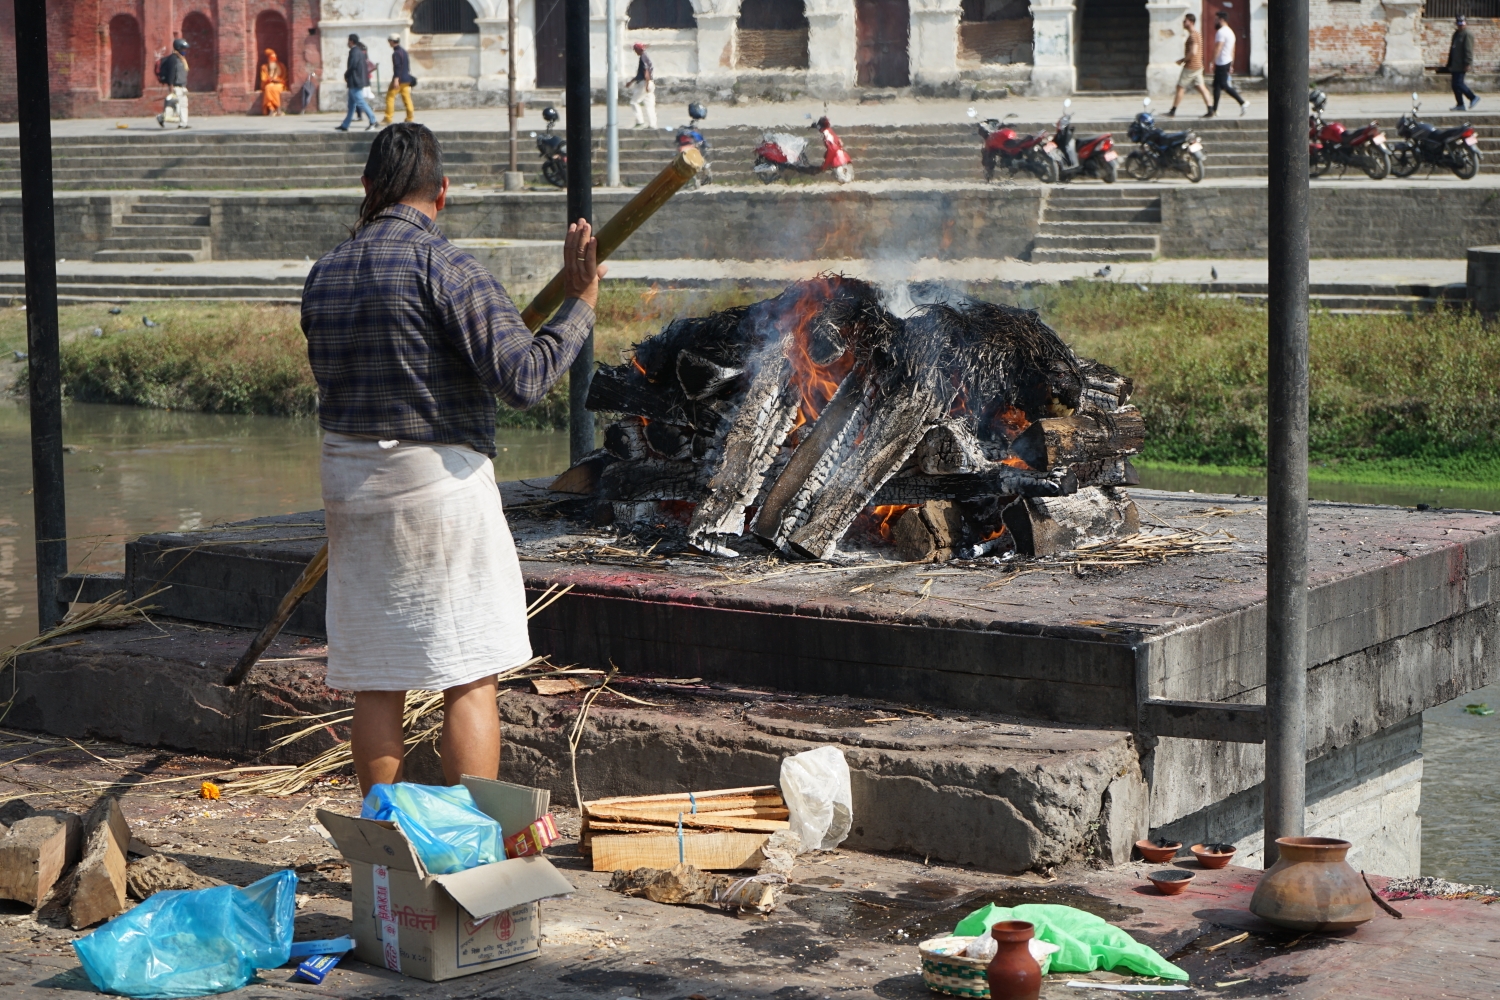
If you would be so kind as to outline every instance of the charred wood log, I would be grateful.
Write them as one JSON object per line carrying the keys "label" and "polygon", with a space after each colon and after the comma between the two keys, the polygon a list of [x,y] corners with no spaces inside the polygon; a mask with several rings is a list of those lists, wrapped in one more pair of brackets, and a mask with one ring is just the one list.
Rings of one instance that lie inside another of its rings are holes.
{"label": "charred wood log", "polygon": [[955,503],[947,501],[929,501],[908,510],[898,518],[892,530],[892,539],[896,545],[899,557],[905,562],[945,561],[953,556],[955,548],[962,544],[964,531],[962,514]]}
{"label": "charred wood log", "polygon": [[691,457],[692,436],[689,431],[676,425],[662,421],[651,421],[644,426],[644,437],[654,455],[670,459],[686,459]]}
{"label": "charred wood log", "polygon": [[776,477],[759,510],[754,528],[756,536],[774,546],[779,546],[795,525],[795,515],[788,523],[788,506],[793,503],[804,485],[859,409],[863,393],[863,383],[856,374],[846,377],[807,435],[803,437]]}
{"label": "charred wood log", "polygon": [[1118,537],[1138,533],[1140,529],[1139,514],[1133,501],[1124,492],[1110,488],[1087,487],[1070,496],[1028,498],[1006,508],[1002,516],[1007,529],[1013,537],[1018,551],[1023,555],[1046,556],[1068,551],[1089,537]]}
{"label": "charred wood log", "polygon": [[1046,418],[1035,421],[1010,445],[1015,454],[1034,468],[1045,471],[1078,463],[1137,453],[1144,440],[1144,422],[1138,409],[1131,405],[1111,413],[1076,413],[1069,417]]}
{"label": "charred wood log", "polygon": [[615,457],[603,448],[590,453],[555,479],[548,487],[549,491],[586,495],[591,495],[598,491],[603,471],[614,461]]}
{"label": "charred wood log", "polygon": [[1003,442],[982,442],[973,432],[966,421],[948,420],[930,429],[915,452],[916,465],[920,472],[931,475],[966,474],[987,471],[1012,452]]}
{"label": "charred wood log", "polygon": [[683,350],[678,353],[676,364],[676,376],[687,398],[694,400],[702,400],[731,389],[736,381],[744,374],[743,366],[724,366],[691,350]]}
{"label": "charred wood log", "polygon": [[619,460],[638,460],[648,456],[649,450],[645,434],[645,424],[639,416],[628,416],[606,427],[604,438],[604,450]]}
{"label": "charred wood log", "polygon": [[590,411],[613,411],[643,416],[649,419],[671,422],[681,421],[684,415],[683,404],[687,400],[674,385],[652,381],[630,364],[596,369],[591,381],[586,406]]}
{"label": "charred wood log", "polygon": [[599,498],[610,501],[682,500],[698,501],[704,490],[700,465],[690,461],[650,458],[628,462],[613,462],[600,475],[598,488]]}
{"label": "charred wood log", "polygon": [[989,472],[979,474],[934,476],[918,475],[904,475],[888,480],[868,502],[873,505],[914,504],[933,499],[943,499],[972,502],[998,496],[1060,496],[1076,491],[1076,480],[1067,472],[1051,477],[1030,471],[1003,466]]}

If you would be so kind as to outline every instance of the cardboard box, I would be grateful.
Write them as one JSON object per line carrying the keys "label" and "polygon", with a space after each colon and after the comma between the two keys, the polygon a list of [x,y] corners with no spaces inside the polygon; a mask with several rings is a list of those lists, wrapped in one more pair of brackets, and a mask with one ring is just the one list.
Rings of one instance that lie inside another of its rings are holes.
{"label": "cardboard box", "polygon": [[[352,867],[352,934],[356,941],[355,955],[363,961],[419,979],[435,982],[502,967],[535,957],[539,952],[538,900],[571,893],[574,886],[541,856],[514,858],[452,874],[432,876],[424,870],[413,848],[392,822],[351,818],[319,809],[318,818]],[[492,780],[463,777],[479,809],[498,821],[506,833],[524,829],[549,811],[550,792]]]}

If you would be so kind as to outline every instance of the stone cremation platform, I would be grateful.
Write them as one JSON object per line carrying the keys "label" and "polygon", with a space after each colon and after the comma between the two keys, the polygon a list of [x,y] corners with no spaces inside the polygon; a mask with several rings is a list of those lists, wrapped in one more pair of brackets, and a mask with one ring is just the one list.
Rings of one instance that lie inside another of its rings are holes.
{"label": "stone cremation platform", "polygon": [[[671,554],[580,520],[577,500],[526,482],[501,486],[532,597],[571,588],[532,619],[533,647],[556,663],[623,671],[616,687],[648,704],[601,697],[577,761],[586,796],[774,782],[782,756],[818,744],[842,745],[853,769],[857,825],[849,846],[904,851],[1012,872],[1090,856],[1121,862],[1147,830],[1186,841],[1235,841],[1246,864],[1258,864],[1264,685],[1264,504],[1258,499],[1132,490],[1147,536],[1211,539],[1197,551],[1147,561],[1072,554],[1047,559],[911,564],[863,551],[840,563],[789,563],[773,557],[726,560]],[[1416,874],[1420,857],[1420,711],[1489,682],[1497,628],[1490,581],[1500,558],[1500,514],[1313,503],[1311,512],[1308,831],[1355,841],[1354,865],[1392,875]],[[320,512],[137,539],[127,546],[126,590],[158,606],[156,625],[99,633],[21,657],[10,725],[246,757],[266,750],[271,717],[343,707],[348,699],[322,685],[322,587],[314,591],[244,686],[223,688],[221,678],[323,540]],[[502,698],[507,743],[502,776],[547,787],[571,801],[566,733],[577,713],[577,696],[544,698],[514,690]],[[334,737],[299,744],[304,759]]]}

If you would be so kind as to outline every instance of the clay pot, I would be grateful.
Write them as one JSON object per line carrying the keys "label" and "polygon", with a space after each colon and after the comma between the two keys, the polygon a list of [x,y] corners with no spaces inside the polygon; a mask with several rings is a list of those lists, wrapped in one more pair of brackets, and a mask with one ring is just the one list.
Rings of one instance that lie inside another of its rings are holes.
{"label": "clay pot", "polygon": [[1195,844],[1190,848],[1200,866],[1206,869],[1221,869],[1227,866],[1237,851],[1233,845],[1225,844]]}
{"label": "clay pot", "polygon": [[990,932],[999,949],[985,970],[991,1000],[1038,1000],[1042,982],[1039,964],[1031,955],[1028,943],[1034,935],[1034,925],[1026,921],[1000,921],[993,925]]}
{"label": "clay pot", "polygon": [[1136,841],[1135,846],[1145,861],[1154,864],[1159,864],[1171,861],[1182,846],[1181,842],[1170,843],[1165,846],[1159,845],[1153,841],[1144,839]]}
{"label": "clay pot", "polygon": [[1194,878],[1194,872],[1179,869],[1170,869],[1147,873],[1148,880],[1164,895],[1176,895],[1182,893]]}
{"label": "clay pot", "polygon": [[1359,875],[1344,859],[1352,844],[1344,840],[1314,837],[1278,838],[1279,860],[1262,875],[1249,904],[1250,911],[1271,923],[1291,930],[1327,932],[1351,929],[1374,918],[1375,906]]}

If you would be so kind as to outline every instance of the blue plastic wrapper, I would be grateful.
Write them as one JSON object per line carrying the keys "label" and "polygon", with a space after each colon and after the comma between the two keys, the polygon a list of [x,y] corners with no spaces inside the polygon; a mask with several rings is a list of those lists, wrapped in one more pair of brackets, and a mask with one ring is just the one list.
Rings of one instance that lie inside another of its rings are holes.
{"label": "blue plastic wrapper", "polygon": [[198,890],[160,892],[72,944],[89,979],[100,991],[138,998],[184,998],[231,991],[247,985],[258,969],[279,967],[289,961],[294,929],[296,874],[285,869],[243,888],[224,886]]}
{"label": "blue plastic wrapper", "polygon": [[426,871],[433,875],[454,873],[505,859],[502,829],[496,821],[478,809],[468,789],[462,786],[432,786],[404,782],[392,784],[375,784],[363,802],[361,818],[393,821],[415,849]]}

